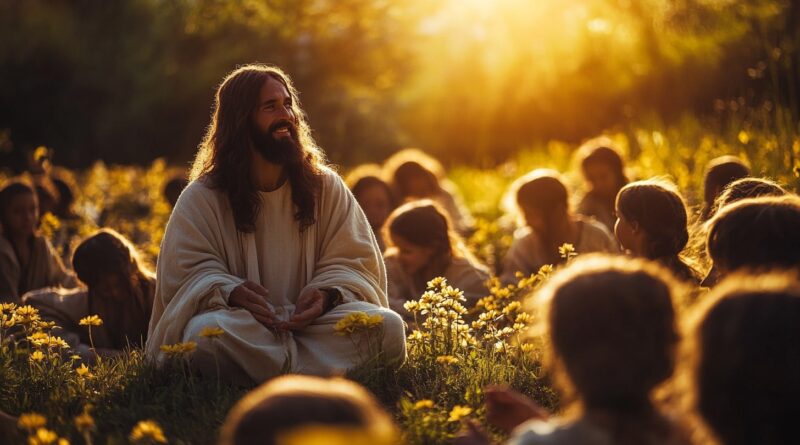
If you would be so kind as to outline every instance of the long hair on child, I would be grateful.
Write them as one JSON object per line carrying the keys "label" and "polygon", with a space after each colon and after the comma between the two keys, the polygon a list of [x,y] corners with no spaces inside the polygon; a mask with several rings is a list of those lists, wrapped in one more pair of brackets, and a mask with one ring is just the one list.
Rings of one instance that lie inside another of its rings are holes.
{"label": "long hair on child", "polygon": [[759,274],[737,273],[728,277],[718,285],[694,308],[687,318],[687,340],[682,344],[687,414],[697,413],[719,442],[726,445],[765,443],[793,443],[797,440],[796,423],[800,411],[796,401],[800,388],[800,298],[800,281],[797,274],[778,270]]}
{"label": "long hair on child", "polygon": [[633,182],[622,188],[617,196],[616,207],[618,212],[627,220],[638,225],[646,234],[646,245],[642,256],[662,263],[680,278],[689,281],[697,281],[697,272],[680,256],[689,241],[688,215],[685,203],[674,184],[664,179],[652,179]]}
{"label": "long hair on child", "polygon": [[7,221],[9,208],[13,200],[18,196],[26,194],[33,196],[34,201],[38,203],[37,195],[34,187],[30,185],[27,181],[20,179],[9,181],[0,190],[0,230],[7,238],[12,234],[4,233],[8,224]]}
{"label": "long hair on child", "polygon": [[[121,349],[129,344],[136,345],[145,340],[152,306],[151,297],[154,274],[141,259],[136,249],[124,236],[113,230],[107,228],[100,230],[83,241],[76,247],[72,259],[73,267],[79,279],[88,286],[89,308],[99,305],[116,308],[111,315],[106,313],[105,317],[117,317],[117,320],[105,320],[107,324],[115,327],[108,331],[114,346]],[[101,281],[111,277],[117,279],[116,283],[127,298],[123,301],[104,301],[108,296],[99,295],[96,288]]]}
{"label": "long hair on child", "polygon": [[[406,148],[395,153],[384,162],[383,170],[385,179],[391,187],[398,202],[402,202],[410,198],[423,198],[432,197],[442,191],[441,183],[446,177],[444,168],[439,161],[422,150],[415,148]],[[416,196],[412,187],[413,182],[424,183],[427,193],[423,196]]]}
{"label": "long hair on child", "polygon": [[701,220],[707,220],[713,214],[714,202],[716,198],[725,186],[738,179],[746,177],[750,175],[750,168],[739,158],[734,156],[726,155],[712,159],[708,164],[704,178],[704,204],[701,213]]}
{"label": "long hair on child", "polygon": [[566,400],[578,401],[583,410],[603,410],[618,419],[614,443],[644,443],[641,439],[663,428],[666,435],[667,426],[656,419],[653,413],[652,391],[672,375],[678,336],[673,301],[684,289],[667,269],[657,263],[638,258],[597,254],[578,256],[567,266],[555,273],[530,302],[535,312],[540,307],[544,309],[543,319],[549,350],[545,355],[558,387],[567,394]]}
{"label": "long hair on child", "polygon": [[578,149],[576,153],[579,160],[582,173],[587,177],[587,171],[591,165],[598,164],[602,164],[608,166],[615,176],[617,180],[617,187],[621,188],[629,182],[628,178],[625,172],[624,161],[621,154],[615,147],[613,142],[608,137],[594,138],[582,144]]}

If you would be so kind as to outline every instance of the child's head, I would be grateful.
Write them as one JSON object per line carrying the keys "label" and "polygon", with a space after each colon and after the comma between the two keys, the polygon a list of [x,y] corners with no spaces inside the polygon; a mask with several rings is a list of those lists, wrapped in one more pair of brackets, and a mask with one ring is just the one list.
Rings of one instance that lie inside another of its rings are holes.
{"label": "child's head", "polygon": [[35,232],[38,224],[38,202],[35,190],[29,185],[20,181],[13,181],[3,187],[0,191],[0,222],[4,235],[8,238],[12,238],[32,236]]}
{"label": "child's head", "polygon": [[436,159],[419,149],[404,149],[391,156],[384,164],[385,176],[392,187],[396,196],[401,202],[411,198],[427,198],[434,197],[442,190],[439,182],[445,178],[443,166]]}
{"label": "child's head", "polygon": [[547,320],[554,364],[563,371],[585,406],[625,411],[643,408],[648,401],[651,390],[669,377],[673,373],[675,347],[678,338],[672,300],[677,285],[669,272],[657,265],[640,259],[602,255],[585,255],[579,257],[552,277],[538,293],[544,304],[549,304]]}
{"label": "child's head", "polygon": [[129,288],[132,282],[142,275],[146,276],[150,273],[141,264],[136,250],[124,236],[110,229],[102,229],[80,243],[74,251],[72,261],[74,269],[79,279],[87,285],[90,289],[107,298],[119,300],[127,296],[124,290]]}
{"label": "child's head", "polygon": [[748,177],[736,180],[727,185],[717,197],[714,204],[714,209],[717,210],[723,207],[744,199],[771,196],[784,196],[788,192],[775,182],[764,178],[755,178]]}
{"label": "child's head", "polygon": [[721,156],[712,160],[708,163],[704,179],[704,216],[709,217],[715,199],[727,185],[736,180],[749,176],[750,170],[748,166],[740,159],[734,156]]}
{"label": "child's head", "polygon": [[[352,440],[365,439],[358,443],[374,443],[378,445],[396,444],[399,433],[388,414],[383,410],[373,396],[359,384],[340,378],[325,378],[295,375],[274,378],[248,394],[232,408],[222,428],[219,445],[257,445],[300,444],[303,432],[311,432],[313,428],[336,435],[349,434]],[[342,443],[341,440],[326,441],[322,437],[320,441],[315,443]]]}
{"label": "child's head", "polygon": [[652,259],[660,259],[676,257],[685,247],[689,238],[687,226],[688,220],[685,203],[674,185],[664,180],[651,179],[631,183],[622,188],[617,196],[616,205],[617,221],[615,225],[615,235],[622,246],[636,255]]}
{"label": "child's head", "polygon": [[457,237],[452,230],[446,213],[430,200],[412,201],[399,207],[389,216],[384,227],[385,232],[384,237],[387,241],[388,245],[397,249],[398,259],[407,272],[414,273],[431,264],[435,261],[440,262],[448,259],[457,253]]}
{"label": "child's head", "polygon": [[724,445],[796,443],[797,438],[797,419],[800,412],[797,401],[800,388],[800,285],[795,274],[769,273],[758,276],[732,276],[719,285],[707,296],[706,303],[696,309],[698,318],[689,344],[694,366],[695,406],[700,415]]}
{"label": "child's head", "polygon": [[536,169],[516,181],[511,187],[516,190],[515,194],[517,207],[526,224],[540,234],[552,233],[555,226],[563,223],[569,218],[569,199],[567,189],[558,171],[547,169]]}
{"label": "child's head", "polygon": [[606,138],[596,138],[583,144],[578,150],[582,174],[590,187],[590,191],[613,200],[617,193],[628,181],[624,171],[624,162],[619,152],[613,147],[613,143]]}
{"label": "child's head", "polygon": [[800,268],[800,210],[800,199],[793,194],[781,197],[767,197],[746,199],[722,208],[708,224],[707,251],[713,262],[715,268],[722,275],[739,269]]}
{"label": "child's head", "polygon": [[346,182],[365,214],[373,230],[379,230],[383,225],[395,206],[393,194],[391,189],[387,183],[380,178],[380,167],[371,165],[363,165],[353,170],[347,178]]}

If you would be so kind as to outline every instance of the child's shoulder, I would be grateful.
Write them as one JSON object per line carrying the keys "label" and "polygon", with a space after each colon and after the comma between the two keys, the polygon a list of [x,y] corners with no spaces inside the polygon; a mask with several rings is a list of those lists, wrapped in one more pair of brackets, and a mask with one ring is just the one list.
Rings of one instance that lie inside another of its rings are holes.
{"label": "child's shoulder", "polygon": [[540,421],[536,420],[528,422],[518,427],[507,445],[551,445],[574,444],[579,443],[589,445],[600,445],[611,444],[612,442],[606,433],[581,420],[567,423],[558,420]]}

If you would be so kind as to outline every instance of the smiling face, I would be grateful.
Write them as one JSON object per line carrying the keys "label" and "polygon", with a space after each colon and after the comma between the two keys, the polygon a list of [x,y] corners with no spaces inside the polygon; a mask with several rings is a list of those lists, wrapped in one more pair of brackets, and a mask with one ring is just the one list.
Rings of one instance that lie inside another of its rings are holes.
{"label": "smiling face", "polygon": [[391,234],[391,238],[392,242],[398,251],[398,259],[405,271],[410,274],[416,273],[429,264],[435,252],[433,248],[416,245],[395,234]]}
{"label": "smiling face", "polygon": [[297,129],[297,116],[295,115],[293,99],[286,87],[283,83],[273,77],[268,76],[261,89],[257,106],[252,115],[253,137],[255,148],[267,161],[278,164],[284,164],[296,162],[301,158],[302,152]]}

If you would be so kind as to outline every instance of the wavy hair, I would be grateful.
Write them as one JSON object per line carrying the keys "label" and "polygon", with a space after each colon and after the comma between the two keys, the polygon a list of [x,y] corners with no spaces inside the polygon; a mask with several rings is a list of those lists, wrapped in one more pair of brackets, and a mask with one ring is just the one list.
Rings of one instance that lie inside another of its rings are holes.
{"label": "wavy hair", "polygon": [[303,230],[315,223],[316,202],[322,183],[322,169],[326,164],[324,154],[314,141],[305,114],[301,108],[297,90],[293,86],[289,77],[280,68],[262,64],[249,64],[236,69],[226,77],[216,92],[212,120],[200,145],[190,173],[190,180],[209,179],[209,185],[226,193],[229,199],[237,229],[242,232],[253,232],[260,205],[260,198],[249,174],[241,174],[249,171],[254,143],[252,136],[252,116],[258,104],[261,88],[269,78],[279,81],[288,91],[292,100],[292,111],[296,119],[297,141],[303,151],[302,162],[287,167],[288,180],[291,186],[292,201],[296,207],[295,217]]}

